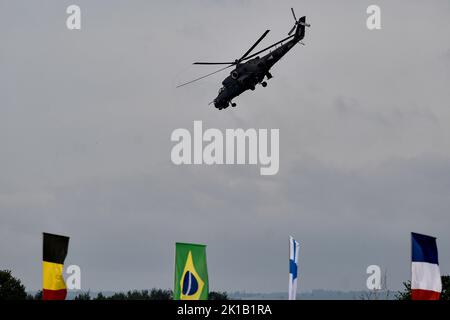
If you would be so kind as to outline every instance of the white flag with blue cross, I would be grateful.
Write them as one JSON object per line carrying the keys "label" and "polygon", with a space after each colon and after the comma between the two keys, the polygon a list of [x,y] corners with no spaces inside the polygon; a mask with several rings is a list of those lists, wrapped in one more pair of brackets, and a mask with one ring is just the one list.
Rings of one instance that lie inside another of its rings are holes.
{"label": "white flag with blue cross", "polygon": [[299,246],[299,242],[297,242],[291,235],[290,237],[290,246],[289,269],[289,300],[296,300],[297,283],[298,275],[298,264]]}

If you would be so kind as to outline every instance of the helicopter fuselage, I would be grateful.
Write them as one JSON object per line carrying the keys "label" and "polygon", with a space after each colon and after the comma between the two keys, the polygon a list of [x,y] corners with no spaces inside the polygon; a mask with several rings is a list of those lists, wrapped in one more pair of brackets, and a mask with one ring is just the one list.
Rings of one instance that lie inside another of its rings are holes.
{"label": "helicopter fuselage", "polygon": [[231,105],[234,105],[231,100],[248,90],[254,90],[257,84],[263,83],[264,88],[267,84],[264,80],[265,78],[269,79],[273,77],[270,73],[270,69],[288,52],[302,39],[299,38],[293,38],[280,46],[269,53],[262,57],[256,57],[242,64],[238,64],[228,77],[224,79],[222,83],[223,87],[219,90],[219,94],[214,100],[214,106],[219,109],[224,109]]}

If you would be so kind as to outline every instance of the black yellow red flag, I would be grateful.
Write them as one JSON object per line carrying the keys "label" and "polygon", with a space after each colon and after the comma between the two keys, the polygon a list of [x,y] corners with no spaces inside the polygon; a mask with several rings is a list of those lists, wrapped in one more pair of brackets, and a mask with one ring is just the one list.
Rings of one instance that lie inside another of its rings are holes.
{"label": "black yellow red flag", "polygon": [[63,276],[64,261],[67,255],[69,241],[69,237],[47,233],[43,233],[43,300],[65,300],[67,293],[67,288]]}

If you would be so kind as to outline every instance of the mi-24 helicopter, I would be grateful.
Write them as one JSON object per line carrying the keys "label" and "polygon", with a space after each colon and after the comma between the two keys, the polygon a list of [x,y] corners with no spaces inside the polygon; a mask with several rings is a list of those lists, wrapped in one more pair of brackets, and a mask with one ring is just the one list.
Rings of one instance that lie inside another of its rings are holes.
{"label": "mi-24 helicopter", "polygon": [[[256,85],[260,83],[263,87],[267,87],[267,83],[264,79],[270,80],[273,77],[270,70],[280,59],[298,43],[304,44],[300,41],[305,37],[305,28],[311,25],[306,23],[306,17],[304,16],[297,20],[294,10],[291,8],[292,13],[295,20],[295,24],[289,32],[287,37],[255,53],[250,54],[256,47],[266,36],[270,30],[266,30],[264,33],[242,57],[232,62],[195,62],[194,65],[227,65],[227,66],[211,73],[188,82],[178,85],[177,88],[187,85],[232,67],[236,67],[222,83],[223,87],[219,89],[219,94],[212,102],[217,109],[221,110],[230,106],[234,107],[237,105],[232,100],[247,90],[255,90]],[[261,58],[260,54],[279,45],[281,45]]]}

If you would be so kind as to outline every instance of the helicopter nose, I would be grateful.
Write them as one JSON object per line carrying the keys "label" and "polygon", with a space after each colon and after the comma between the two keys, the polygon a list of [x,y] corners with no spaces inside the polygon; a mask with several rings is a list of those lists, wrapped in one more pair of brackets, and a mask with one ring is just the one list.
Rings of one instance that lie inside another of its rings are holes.
{"label": "helicopter nose", "polygon": [[214,102],[214,106],[218,109],[223,109],[227,107],[228,105],[228,103],[226,101],[218,99],[215,99]]}

